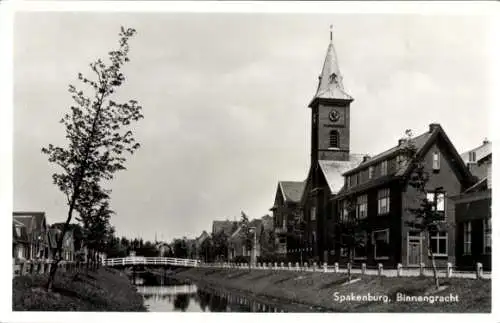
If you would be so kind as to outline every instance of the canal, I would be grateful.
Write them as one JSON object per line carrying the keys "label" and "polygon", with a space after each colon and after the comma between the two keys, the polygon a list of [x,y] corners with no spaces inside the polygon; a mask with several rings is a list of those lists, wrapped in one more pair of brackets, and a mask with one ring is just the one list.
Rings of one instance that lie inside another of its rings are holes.
{"label": "canal", "polygon": [[299,312],[322,311],[320,309],[298,304],[281,304],[276,301],[273,302],[229,292],[221,289],[213,288],[200,288],[197,284],[186,281],[180,281],[170,278],[162,278],[161,281],[157,280],[145,279],[137,276],[136,283],[138,292],[144,297],[144,302],[150,312]]}

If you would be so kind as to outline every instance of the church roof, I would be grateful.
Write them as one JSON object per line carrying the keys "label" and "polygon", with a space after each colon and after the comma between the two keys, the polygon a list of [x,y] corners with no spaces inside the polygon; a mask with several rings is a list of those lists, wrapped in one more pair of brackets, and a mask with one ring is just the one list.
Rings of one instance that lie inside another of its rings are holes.
{"label": "church roof", "polygon": [[284,198],[285,202],[299,202],[301,198],[303,191],[305,187],[305,182],[303,181],[297,182],[299,181],[280,181],[279,184],[281,190]]}
{"label": "church roof", "polygon": [[319,79],[317,91],[312,101],[320,99],[348,100],[352,102],[353,98],[345,92],[339,67],[337,57],[332,38],[332,32],[330,32],[330,42],[328,46],[322,70]]}
{"label": "church roof", "polygon": [[363,155],[351,154],[349,161],[322,160],[319,160],[319,165],[322,172],[328,184],[331,194],[337,194],[344,185],[344,178],[342,174],[347,171],[359,165],[362,161]]}

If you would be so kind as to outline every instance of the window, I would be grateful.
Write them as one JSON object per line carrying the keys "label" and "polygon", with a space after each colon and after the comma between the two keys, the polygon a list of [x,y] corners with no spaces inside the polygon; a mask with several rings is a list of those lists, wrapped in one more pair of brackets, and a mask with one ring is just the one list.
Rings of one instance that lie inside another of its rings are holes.
{"label": "window", "polygon": [[340,222],[342,223],[347,222],[348,218],[348,213],[347,202],[348,201],[344,200],[339,204],[341,205],[340,216]]}
{"label": "window", "polygon": [[432,167],[434,171],[438,171],[440,168],[440,156],[439,152],[434,152],[433,155],[433,165]]}
{"label": "window", "polygon": [[428,192],[427,195],[427,199],[430,203],[434,203],[434,205],[432,209],[440,213],[444,221],[446,219],[445,216],[445,193],[443,192],[436,193],[432,192]]}
{"label": "window", "polygon": [[350,176],[346,176],[345,178],[346,186],[348,189],[351,187]]}
{"label": "window", "polygon": [[389,243],[389,229],[385,229],[383,230],[373,231],[372,234],[372,239],[374,247],[374,258],[377,259],[388,259],[389,257],[390,252]]}
{"label": "window", "polygon": [[491,218],[489,218],[483,220],[483,253],[487,254],[491,253],[491,233],[492,229],[491,224]]}
{"label": "window", "polygon": [[339,146],[339,135],[337,130],[331,130],[330,133],[330,148],[338,148]]}
{"label": "window", "polygon": [[312,206],[310,210],[310,217],[311,221],[317,220],[316,219],[316,206]]}
{"label": "window", "polygon": [[463,254],[468,255],[472,254],[471,253],[471,243],[472,229],[471,222],[466,222],[463,224],[464,230],[464,237]]}
{"label": "window", "polygon": [[383,176],[387,175],[387,161],[385,160],[383,161],[382,161],[380,165],[381,169],[381,176]]}
{"label": "window", "polygon": [[356,218],[358,219],[362,219],[367,217],[367,195],[361,195],[360,197],[359,195],[356,201]]}
{"label": "window", "polygon": [[344,247],[341,247],[340,249],[341,257],[348,257],[348,248]]}
{"label": "window", "polygon": [[475,151],[471,151],[470,153],[469,151],[469,162],[476,162],[476,153]]}
{"label": "window", "polygon": [[447,232],[436,232],[438,233],[431,234],[430,237],[430,244],[432,253],[436,256],[447,256],[448,254],[447,252],[448,236]]}
{"label": "window", "polygon": [[374,167],[372,166],[370,166],[368,170],[368,178],[371,179],[373,178],[374,172]]}
{"label": "window", "polygon": [[386,188],[388,189],[383,189],[378,191],[378,215],[383,215],[389,213],[390,209],[390,189]]}
{"label": "window", "polygon": [[354,258],[362,259],[366,258],[367,254],[367,235],[366,231],[362,231],[364,232],[357,233],[355,237],[356,243],[356,245],[354,249]]}

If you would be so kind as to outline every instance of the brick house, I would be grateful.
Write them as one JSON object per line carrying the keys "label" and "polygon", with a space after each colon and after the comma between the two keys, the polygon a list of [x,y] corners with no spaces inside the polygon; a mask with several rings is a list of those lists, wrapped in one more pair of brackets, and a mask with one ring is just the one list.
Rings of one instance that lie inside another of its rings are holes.
{"label": "brick house", "polygon": [[[417,207],[420,203],[420,198],[414,188],[408,185],[408,180],[412,171],[411,163],[406,162],[402,152],[407,143],[404,139],[398,141],[398,145],[371,158],[367,158],[359,166],[344,173],[345,187],[337,197],[338,209],[336,220],[338,231],[349,216],[353,216],[364,222],[366,228],[364,232],[366,243],[365,247],[354,250],[354,259],[372,265],[380,263],[393,269],[399,262],[406,266],[417,266],[421,263],[431,265],[427,250],[429,243],[435,255],[438,266],[443,266],[448,262],[455,263],[455,218],[450,197],[462,193],[474,183],[474,178],[444,131],[439,124],[430,124],[429,130],[413,139],[419,156],[424,160],[426,170],[430,176],[427,186],[429,200],[436,198],[438,211],[442,211],[445,220],[439,233],[429,236],[411,229],[406,222],[412,220],[413,215],[408,211],[408,207]],[[337,246],[336,253],[338,262],[346,262],[346,252]],[[346,214],[345,205],[347,200],[355,202],[354,214]],[[437,188],[442,188],[442,193],[435,193]]]}
{"label": "brick house", "polygon": [[276,248],[275,252],[279,255],[287,255],[289,246],[293,247],[298,246],[292,234],[293,226],[297,217],[299,217],[301,211],[300,202],[303,192],[305,186],[305,182],[291,181],[280,181],[278,184],[273,207],[269,210],[273,212],[273,220],[275,243]]}
{"label": "brick house", "polygon": [[[64,237],[63,241],[62,250],[62,259],[65,261],[75,261],[76,259],[74,239],[74,234],[72,230],[67,230]],[[54,259],[56,255],[57,247],[57,241],[60,236],[62,231],[57,228],[51,228],[48,230],[49,250],[49,259]]]}
{"label": "brick house", "polygon": [[45,214],[44,212],[13,212],[13,222],[23,224],[25,232],[25,238],[29,241],[23,245],[26,250],[24,250],[25,258],[29,260],[40,259],[48,259],[49,255],[48,229]]}
{"label": "brick house", "polygon": [[492,146],[490,141],[484,141],[482,145],[463,154],[462,157],[471,171],[479,180],[476,184],[462,193],[452,197],[456,223],[456,265],[459,269],[466,270],[470,270],[474,269],[477,262],[482,263],[485,270],[491,270],[491,257],[492,247],[491,243],[492,229],[491,223],[492,183],[491,177],[492,155]]}

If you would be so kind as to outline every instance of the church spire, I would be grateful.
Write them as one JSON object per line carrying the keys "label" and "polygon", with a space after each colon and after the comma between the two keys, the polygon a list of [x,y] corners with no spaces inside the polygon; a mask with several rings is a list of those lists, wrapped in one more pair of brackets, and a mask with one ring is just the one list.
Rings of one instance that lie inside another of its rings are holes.
{"label": "church spire", "polygon": [[338,60],[333,43],[333,27],[331,24],[330,29],[330,42],[328,46],[326,55],[321,73],[319,77],[318,87],[314,99],[322,99],[353,100],[344,90],[343,85],[343,81],[338,64]]}

